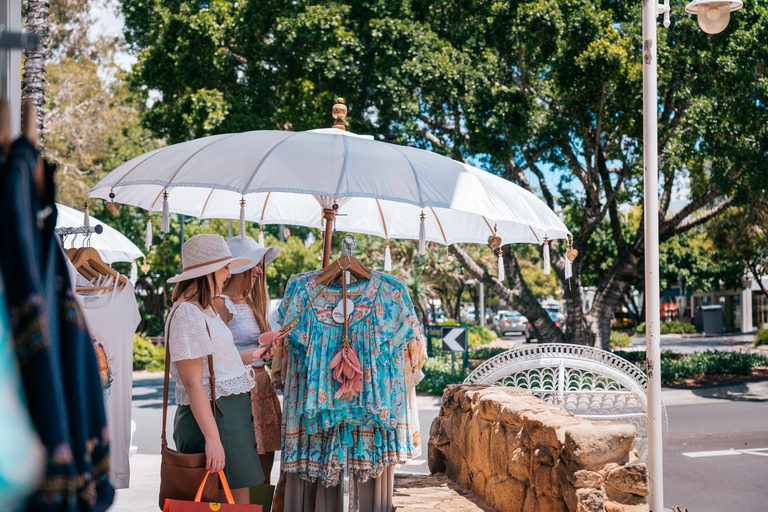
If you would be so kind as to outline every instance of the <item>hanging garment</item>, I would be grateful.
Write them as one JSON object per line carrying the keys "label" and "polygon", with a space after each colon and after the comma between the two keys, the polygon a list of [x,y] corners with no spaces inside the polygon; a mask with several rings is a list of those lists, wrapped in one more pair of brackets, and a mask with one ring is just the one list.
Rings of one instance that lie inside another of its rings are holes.
{"label": "hanging garment", "polygon": [[45,451],[31,423],[24,399],[14,351],[9,321],[6,309],[5,292],[2,278],[0,275],[0,409],[3,413],[0,417],[0,431],[3,435],[0,439],[0,502],[5,510],[16,511],[24,507],[45,467]]}
{"label": "hanging garment", "polygon": [[[313,482],[319,478],[325,486],[338,485],[344,466],[362,483],[381,474],[386,467],[403,463],[414,457],[412,409],[409,405],[406,365],[410,359],[405,354],[411,346],[415,353],[421,353],[424,342],[420,326],[405,285],[399,279],[377,272],[372,273],[371,279],[352,284],[349,290],[361,292],[350,315],[349,338],[363,369],[363,389],[359,396],[337,395],[339,384],[333,377],[331,361],[340,350],[344,325],[334,321],[332,315],[336,305],[327,299],[315,282],[320,272],[295,275],[289,282],[277,317],[280,323],[296,320],[286,335],[282,356],[285,360],[284,378],[282,468],[289,473],[297,473]],[[338,287],[330,284],[326,291],[337,291]],[[317,296],[311,306],[306,306]]]}
{"label": "hanging garment", "polygon": [[73,294],[63,252],[54,233],[56,211],[53,194],[53,167],[46,167],[46,195],[41,206],[31,180],[39,155],[27,138],[22,137],[14,142],[9,160],[4,167],[0,184],[0,237],[3,241],[0,264],[5,282],[16,356],[19,366],[30,416],[47,451],[47,465],[45,475],[29,502],[27,511],[45,511],[106,510],[113,501],[114,491],[108,480],[109,456],[109,437],[96,358],[84,321]]}
{"label": "hanging garment", "polygon": [[105,403],[111,443],[110,481],[115,489],[128,488],[130,479],[129,449],[130,445],[133,356],[133,338],[141,319],[133,286],[130,282],[122,289],[117,289],[118,279],[113,279],[113,290],[93,295],[76,295],[90,333],[92,343],[97,356]]}

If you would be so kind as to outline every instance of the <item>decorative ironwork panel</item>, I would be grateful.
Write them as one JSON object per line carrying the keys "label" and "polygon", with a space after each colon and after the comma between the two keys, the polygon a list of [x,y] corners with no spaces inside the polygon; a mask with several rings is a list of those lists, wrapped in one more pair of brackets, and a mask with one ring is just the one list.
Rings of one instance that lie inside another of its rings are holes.
{"label": "decorative ironwork panel", "polygon": [[[642,459],[647,459],[647,427],[646,422],[647,406],[646,375],[635,365],[613,353],[591,347],[569,344],[537,344],[511,349],[484,362],[465,379],[465,383],[518,387],[531,390],[534,395],[546,402],[558,405],[577,416],[592,420],[626,422],[634,425],[637,432],[636,447]],[[667,424],[666,411],[662,404],[664,441],[666,440]]]}

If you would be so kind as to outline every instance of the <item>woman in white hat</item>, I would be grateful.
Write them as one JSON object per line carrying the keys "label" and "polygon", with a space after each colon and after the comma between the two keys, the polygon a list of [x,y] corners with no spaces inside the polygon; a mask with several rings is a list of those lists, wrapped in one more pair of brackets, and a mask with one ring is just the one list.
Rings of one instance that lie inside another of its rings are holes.
{"label": "woman in white hat", "polygon": [[[241,353],[251,353],[259,347],[259,336],[263,333],[271,330],[268,322],[269,312],[269,300],[267,283],[265,273],[265,266],[275,259],[280,253],[280,247],[263,247],[250,237],[242,238],[238,236],[226,242],[234,257],[243,257],[253,259],[252,263],[231,271],[231,277],[224,288],[221,296],[214,299],[214,305],[220,315],[232,332],[236,346]],[[251,402],[256,442],[266,483],[270,484],[270,476],[274,460],[275,452],[281,448],[281,413],[280,404],[262,359],[252,362],[255,374],[255,385],[251,392]]]}
{"label": "woman in white hat", "polygon": [[[177,284],[173,292],[174,304],[166,323],[166,337],[171,359],[171,373],[176,383],[176,402],[179,406],[175,416],[173,437],[178,450],[183,453],[205,453],[207,467],[211,472],[224,471],[237,503],[249,504],[249,487],[264,482],[252,421],[250,391],[254,385],[253,371],[243,363],[252,361],[253,350],[240,354],[235,346],[231,332],[213,308],[213,298],[220,293],[224,283],[232,271],[252,263],[249,257],[233,257],[223,237],[210,234],[201,234],[190,238],[182,247],[183,272],[167,281]],[[212,354],[216,404],[223,414],[215,412],[210,390],[208,358]]]}

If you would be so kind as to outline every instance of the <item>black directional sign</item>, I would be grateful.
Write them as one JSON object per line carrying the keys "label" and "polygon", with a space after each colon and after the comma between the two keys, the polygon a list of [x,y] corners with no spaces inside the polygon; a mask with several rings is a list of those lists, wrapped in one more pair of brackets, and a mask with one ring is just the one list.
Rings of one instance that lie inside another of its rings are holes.
{"label": "black directional sign", "polygon": [[465,352],[467,343],[466,338],[466,328],[457,326],[444,326],[442,329],[442,333],[443,351],[450,352]]}

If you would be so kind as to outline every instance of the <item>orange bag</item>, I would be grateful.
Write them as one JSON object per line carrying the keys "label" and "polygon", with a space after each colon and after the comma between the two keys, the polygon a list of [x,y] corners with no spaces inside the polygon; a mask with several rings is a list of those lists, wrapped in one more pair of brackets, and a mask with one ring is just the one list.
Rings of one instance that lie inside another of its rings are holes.
{"label": "orange bag", "polygon": [[212,511],[231,512],[263,512],[263,507],[259,505],[235,504],[227,481],[223,471],[218,473],[228,503],[211,503],[201,502],[202,495],[209,473],[205,475],[193,502],[181,500],[170,499],[166,499],[163,510],[163,512],[208,512]]}

